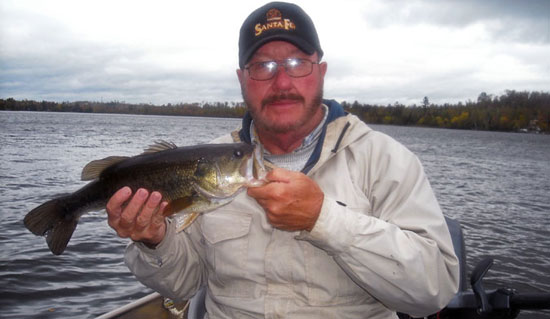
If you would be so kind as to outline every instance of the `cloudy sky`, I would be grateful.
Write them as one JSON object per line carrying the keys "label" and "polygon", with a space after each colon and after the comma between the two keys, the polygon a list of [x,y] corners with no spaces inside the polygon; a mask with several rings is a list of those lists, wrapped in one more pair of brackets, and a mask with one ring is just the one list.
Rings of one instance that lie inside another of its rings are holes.
{"label": "cloudy sky", "polygon": [[[212,101],[242,101],[236,76],[238,31],[242,22],[250,12],[266,2],[260,1],[178,1],[48,0],[0,0],[0,98],[7,98],[58,101],[117,101],[158,104]],[[342,101],[385,104],[398,102],[406,104],[421,104],[423,97],[428,96],[431,102],[440,103],[475,100],[481,92],[498,95],[508,90],[550,91],[550,0],[342,0],[332,1],[296,1],[312,18],[316,25],[329,69],[325,81],[325,97]]]}

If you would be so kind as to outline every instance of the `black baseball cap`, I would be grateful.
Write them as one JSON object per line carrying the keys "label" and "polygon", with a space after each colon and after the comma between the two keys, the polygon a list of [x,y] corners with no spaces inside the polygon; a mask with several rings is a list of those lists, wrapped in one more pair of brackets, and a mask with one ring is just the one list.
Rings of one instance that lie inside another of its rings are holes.
{"label": "black baseball cap", "polygon": [[250,14],[244,22],[240,29],[239,46],[239,66],[242,70],[245,65],[256,51],[264,44],[271,41],[280,40],[290,42],[309,55],[317,52],[320,59],[323,54],[315,27],[310,17],[298,6],[292,3],[278,2],[271,2],[257,9]]}

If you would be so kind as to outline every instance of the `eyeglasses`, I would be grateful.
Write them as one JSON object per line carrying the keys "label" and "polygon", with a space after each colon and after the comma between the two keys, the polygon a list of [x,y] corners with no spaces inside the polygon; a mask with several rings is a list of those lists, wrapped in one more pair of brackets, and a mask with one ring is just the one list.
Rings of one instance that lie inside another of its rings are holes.
{"label": "eyeglasses", "polygon": [[313,64],[319,64],[319,62],[313,62],[306,59],[290,58],[280,61],[271,61],[255,62],[244,68],[249,71],[248,72],[251,78],[255,80],[263,81],[271,79],[276,75],[279,66],[283,66],[286,72],[289,76],[297,78],[300,77],[304,77],[312,73],[313,68]]}

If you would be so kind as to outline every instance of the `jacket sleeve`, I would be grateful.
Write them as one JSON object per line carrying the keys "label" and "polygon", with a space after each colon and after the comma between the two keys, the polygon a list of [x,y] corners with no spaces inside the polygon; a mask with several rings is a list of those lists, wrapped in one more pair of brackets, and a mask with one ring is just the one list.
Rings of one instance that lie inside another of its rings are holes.
{"label": "jacket sleeve", "polygon": [[[132,242],[126,249],[125,262],[127,266],[140,282],[165,296],[178,300],[190,299],[201,286],[206,284],[206,267],[204,263],[204,247],[201,247],[199,224],[201,216],[184,231],[176,233],[172,219],[166,218],[167,232],[162,242],[154,249],[150,249],[141,243]],[[212,141],[212,143],[230,143],[232,139],[229,133]]]}
{"label": "jacket sleeve", "polygon": [[362,191],[368,198],[371,207],[365,211],[353,210],[341,203],[338,198],[330,198],[326,193],[321,212],[315,226],[310,233],[302,232],[301,237],[327,252],[354,281],[388,308],[414,316],[424,316],[435,313],[446,305],[458,290],[459,267],[450,236],[444,217],[418,159],[403,146],[385,135],[375,132],[370,132],[376,136],[376,140],[368,142],[358,158],[365,161],[356,173],[363,179]]}
{"label": "jacket sleeve", "polygon": [[173,224],[166,218],[167,228],[167,232],[165,237],[161,243],[154,249],[150,249],[141,243],[133,242],[127,247],[125,257],[125,262],[128,267],[140,282],[158,292],[163,296],[178,300],[190,299],[206,280],[205,268],[202,263],[202,258],[194,247],[193,241],[191,238],[196,230],[196,225],[192,225],[184,231],[177,233]]}

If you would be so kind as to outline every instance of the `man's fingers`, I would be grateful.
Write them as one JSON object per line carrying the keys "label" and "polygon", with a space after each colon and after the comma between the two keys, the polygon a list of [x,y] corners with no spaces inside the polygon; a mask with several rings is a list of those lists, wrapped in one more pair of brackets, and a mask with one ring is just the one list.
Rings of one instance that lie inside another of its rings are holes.
{"label": "man's fingers", "polygon": [[274,176],[272,180],[268,179],[270,182],[262,186],[247,189],[247,194],[257,200],[278,199],[281,195],[281,193],[285,191],[285,187],[290,181],[285,178],[281,179],[280,176]]}
{"label": "man's fingers", "polygon": [[268,174],[267,179],[269,183],[263,186],[247,189],[248,195],[254,198],[263,209],[270,224],[277,228],[290,231],[301,230],[311,230],[316,222],[321,209],[324,196],[323,192],[315,182],[302,173],[289,171],[284,169],[275,169]]}
{"label": "man's fingers", "polygon": [[124,203],[130,199],[132,192],[129,187],[123,187],[116,192],[110,199],[106,205],[106,209],[108,217],[108,224],[114,229],[118,231],[119,220],[123,210]]}
{"label": "man's fingers", "polygon": [[127,200],[131,197],[132,193],[131,189],[127,186],[120,189],[111,197],[106,206],[106,210],[110,217],[119,217],[122,212],[122,207]]}
{"label": "man's fingers", "polygon": [[158,192],[152,192],[144,206],[142,207],[141,211],[137,216],[135,220],[136,228],[139,229],[144,229],[149,226],[152,222],[152,218],[154,213],[156,212],[159,207],[160,201],[161,203],[162,195]]}
{"label": "man's fingers", "polygon": [[108,223],[117,233],[122,238],[130,238],[135,241],[140,241],[152,244],[157,244],[163,239],[166,232],[166,226],[163,213],[169,203],[162,200],[162,195],[155,191],[150,194],[146,189],[138,189],[133,196],[130,187],[124,187],[116,192],[109,200],[106,206],[108,214]]}
{"label": "man's fingers", "polygon": [[128,204],[123,210],[120,216],[119,225],[124,228],[129,228],[134,224],[136,217],[142,208],[149,195],[148,191],[144,189],[139,189],[136,193],[132,198]]}
{"label": "man's fingers", "polygon": [[281,168],[275,168],[267,173],[266,178],[267,182],[276,182],[289,183],[291,179],[291,177],[294,172]]}
{"label": "man's fingers", "polygon": [[165,223],[164,218],[165,220],[164,211],[168,205],[168,203],[169,202],[165,201],[160,204],[158,211],[154,214],[152,219],[152,223],[157,225]]}

